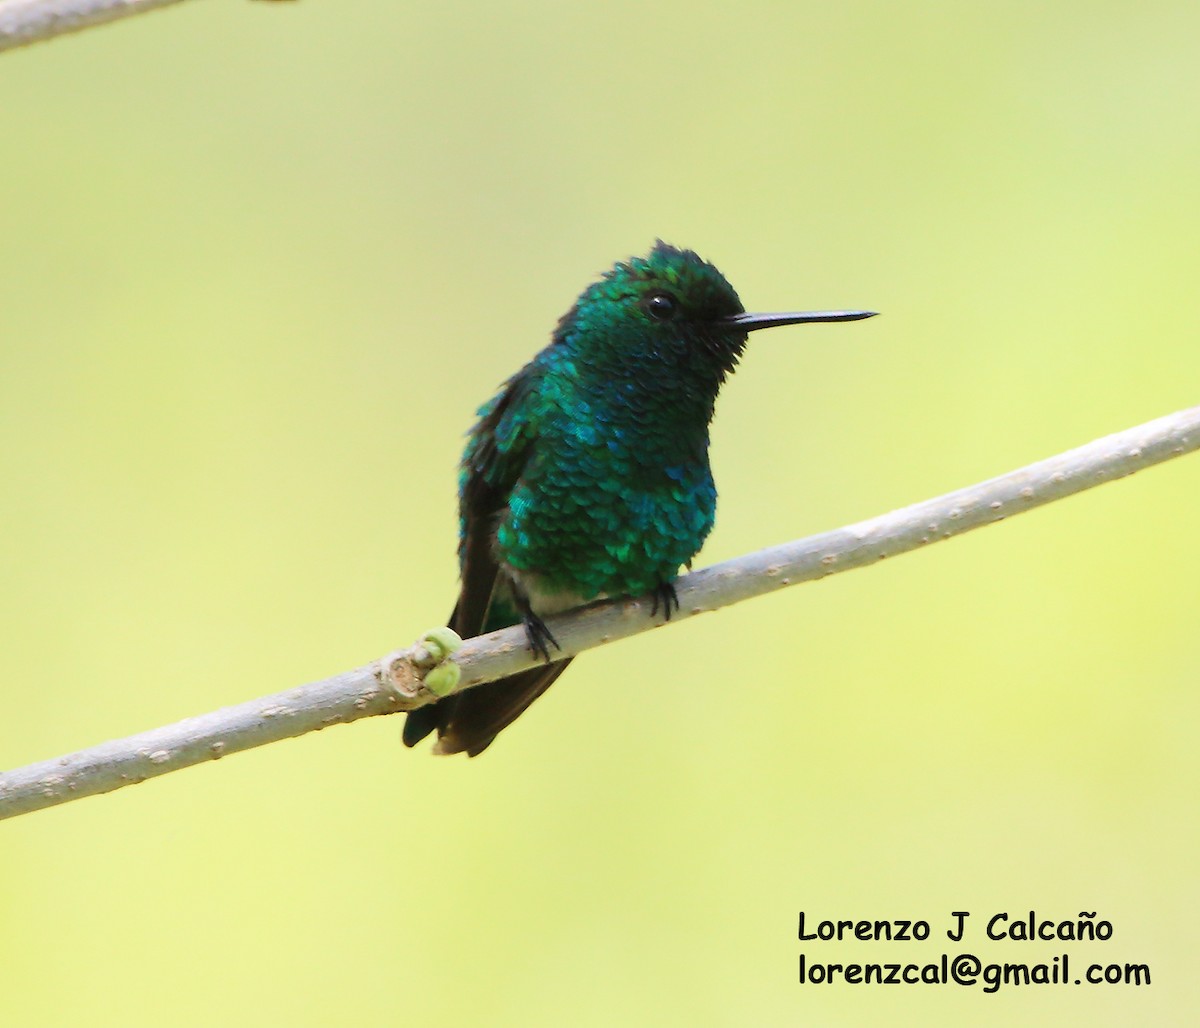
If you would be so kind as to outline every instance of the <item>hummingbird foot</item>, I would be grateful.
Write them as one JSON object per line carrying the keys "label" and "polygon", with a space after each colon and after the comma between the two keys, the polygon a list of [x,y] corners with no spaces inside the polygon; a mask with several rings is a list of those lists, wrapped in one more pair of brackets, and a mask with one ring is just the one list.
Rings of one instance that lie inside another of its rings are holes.
{"label": "hummingbird foot", "polygon": [[656,617],[661,603],[663,610],[664,618],[667,622],[671,619],[673,603],[676,612],[680,609],[680,603],[673,582],[660,582],[653,592],[651,618]]}
{"label": "hummingbird foot", "polygon": [[529,647],[534,655],[542,657],[547,663],[551,662],[549,647],[551,645],[556,649],[561,649],[560,645],[543,621],[530,610],[522,612],[522,619]]}
{"label": "hummingbird foot", "polygon": [[552,662],[549,648],[551,644],[555,649],[561,649],[560,645],[543,621],[533,610],[528,597],[514,591],[514,599],[521,617],[528,645],[533,655],[541,657],[547,664]]}
{"label": "hummingbird foot", "polygon": [[[562,649],[546,624],[533,609],[533,601],[529,599],[527,587],[515,578],[510,578],[512,602],[521,616],[521,623],[526,631],[526,640],[529,644],[530,653],[551,664],[550,647],[558,650]],[[548,611],[553,612],[566,608],[555,606],[552,601]],[[546,606],[546,597],[542,595],[538,606]]]}

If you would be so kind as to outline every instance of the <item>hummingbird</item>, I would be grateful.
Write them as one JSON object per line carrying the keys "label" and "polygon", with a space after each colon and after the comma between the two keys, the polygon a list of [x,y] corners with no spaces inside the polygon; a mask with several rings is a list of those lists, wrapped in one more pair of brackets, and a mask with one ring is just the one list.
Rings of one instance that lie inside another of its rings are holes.
{"label": "hummingbird", "polygon": [[529,646],[545,663],[409,711],[402,739],[410,747],[437,730],[437,753],[479,755],[563,673],[572,658],[553,659],[558,644],[542,618],[601,598],[652,594],[652,617],[679,609],[674,584],[682,565],[688,567],[714,525],[717,495],[709,460],[709,429],[719,388],[738,363],[751,332],[774,326],[862,320],[876,312],[859,310],[748,314],[726,277],[696,253],[659,241],[647,255],[620,262],[584,291],[558,323],[547,346],[500,387],[498,394],[476,411],[480,419],[469,432],[458,475],[460,592],[448,625],[464,639],[522,623]]}

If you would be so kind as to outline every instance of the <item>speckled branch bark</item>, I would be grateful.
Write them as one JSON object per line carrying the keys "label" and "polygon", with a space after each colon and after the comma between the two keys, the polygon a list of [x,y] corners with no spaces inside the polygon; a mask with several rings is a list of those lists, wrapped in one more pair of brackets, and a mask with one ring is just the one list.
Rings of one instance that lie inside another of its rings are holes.
{"label": "speckled branch bark", "polygon": [[[682,577],[676,584],[683,616],[698,614],[788,586],[849,570],[937,542],[1062,498],[1200,448],[1200,406],[1164,417],[990,480],[859,523],[750,554]],[[421,644],[351,672],[0,775],[0,819],[115,789],[194,764],[336,724],[413,708],[436,698],[422,683],[432,658]],[[650,601],[645,598],[604,602],[546,620],[566,656],[662,625],[649,617]],[[519,627],[466,641],[452,658],[461,670],[459,690],[512,674],[534,663]]]}

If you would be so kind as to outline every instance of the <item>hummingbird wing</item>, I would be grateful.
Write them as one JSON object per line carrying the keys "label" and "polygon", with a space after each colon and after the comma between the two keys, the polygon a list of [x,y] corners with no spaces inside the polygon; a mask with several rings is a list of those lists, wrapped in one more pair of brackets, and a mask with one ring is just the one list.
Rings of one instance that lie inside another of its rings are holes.
{"label": "hummingbird wing", "polygon": [[[511,494],[532,455],[536,440],[531,407],[537,396],[537,373],[528,367],[508,381],[498,396],[480,411],[481,418],[471,432],[461,468],[460,489],[460,593],[448,624],[464,639],[522,622],[512,598],[512,584],[501,568],[495,552],[495,533]],[[402,741],[410,747],[436,729],[439,739],[435,752],[446,754],[464,751],[475,757],[553,683],[570,662],[569,657],[458,693],[408,713]]]}
{"label": "hummingbird wing", "polygon": [[498,623],[489,625],[491,608],[501,577],[495,546],[495,532],[535,447],[536,433],[529,411],[534,395],[532,376],[528,369],[509,380],[498,396],[480,410],[481,418],[471,431],[460,470],[460,536],[458,549],[461,586],[458,601],[451,617],[451,625],[464,639],[517,622],[501,617]]}

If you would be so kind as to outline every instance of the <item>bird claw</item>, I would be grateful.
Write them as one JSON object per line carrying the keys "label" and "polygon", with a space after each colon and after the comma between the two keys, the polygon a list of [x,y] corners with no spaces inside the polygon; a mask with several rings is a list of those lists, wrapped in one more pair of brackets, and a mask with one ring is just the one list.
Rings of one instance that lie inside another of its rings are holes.
{"label": "bird claw", "polygon": [[528,644],[532,653],[550,663],[551,659],[549,645],[553,645],[555,649],[561,649],[560,645],[543,621],[530,610],[523,612],[522,618]]}
{"label": "bird claw", "polygon": [[673,603],[676,613],[680,608],[680,603],[673,583],[661,581],[652,593],[652,601],[651,618],[656,617],[660,604],[663,608],[664,618],[667,622],[671,619]]}

